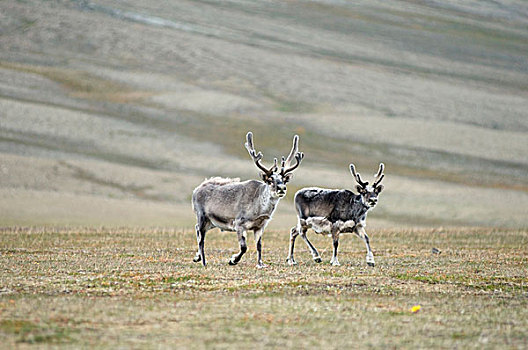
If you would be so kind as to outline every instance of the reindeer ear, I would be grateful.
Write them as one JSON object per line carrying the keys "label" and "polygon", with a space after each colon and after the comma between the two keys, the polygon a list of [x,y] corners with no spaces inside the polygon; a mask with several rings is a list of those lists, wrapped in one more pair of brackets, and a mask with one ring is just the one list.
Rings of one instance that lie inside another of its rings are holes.
{"label": "reindeer ear", "polygon": [[364,188],[362,186],[358,185],[357,184],[356,188],[359,193],[363,193],[364,192]]}
{"label": "reindeer ear", "polygon": [[382,185],[377,186],[374,190],[378,195],[384,188],[384,186]]}
{"label": "reindeer ear", "polygon": [[286,174],[283,178],[283,180],[284,184],[288,183],[293,178],[293,174],[291,173]]}
{"label": "reindeer ear", "polygon": [[261,178],[264,182],[269,183],[271,183],[271,176],[268,176],[268,175],[264,173],[260,173]]}

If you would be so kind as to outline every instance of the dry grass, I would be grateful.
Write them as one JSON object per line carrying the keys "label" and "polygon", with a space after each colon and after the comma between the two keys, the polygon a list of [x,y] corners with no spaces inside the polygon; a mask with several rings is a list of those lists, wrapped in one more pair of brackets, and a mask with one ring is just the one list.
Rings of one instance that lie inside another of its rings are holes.
{"label": "dry grass", "polygon": [[[268,231],[264,239],[264,256],[269,268],[262,270],[255,269],[255,252],[252,248],[237,267],[227,266],[227,259],[237,249],[233,233],[210,232],[206,240],[209,267],[190,262],[195,250],[194,232],[169,229],[101,229],[7,228],[1,231],[0,340],[9,347],[52,346],[61,348],[94,346],[100,348],[130,347],[141,348],[175,347],[188,348],[276,347],[303,348],[310,347],[347,348],[351,347],[436,348],[522,348],[528,345],[528,256],[527,252],[528,230],[457,229],[385,230],[371,233],[377,264],[375,268],[366,267],[364,247],[356,237],[346,236],[342,241],[340,254],[341,268],[328,265],[331,252],[329,238],[316,236],[311,240],[321,251],[325,263],[314,264],[303,243],[297,243],[297,267],[288,267],[285,262],[288,240],[288,232]],[[417,303],[423,307],[414,314],[409,310]],[[440,249],[441,254],[431,254],[432,247]]]}
{"label": "dry grass", "polygon": [[[363,174],[372,174],[382,160],[387,165],[386,190],[376,216],[390,227],[397,225],[438,225],[527,227],[528,187],[527,131],[528,33],[519,1],[495,1],[470,7],[454,2],[398,2],[288,1],[284,2],[234,1],[169,2],[149,1],[107,2],[103,5],[85,1],[47,2],[30,0],[0,2],[0,111],[0,225],[191,225],[189,197],[194,187],[209,176],[258,177],[243,145],[245,134],[251,129],[266,164],[289,150],[293,133],[300,134],[300,149],[307,155],[289,188],[289,202],[297,188],[312,186],[345,188],[352,186],[347,166],[353,161]],[[290,218],[292,205],[284,201],[278,210],[288,207]]]}
{"label": "dry grass", "polygon": [[148,98],[154,95],[150,92],[142,91],[136,91],[126,85],[108,80],[86,72],[72,69],[65,69],[61,67],[54,67],[30,65],[0,61],[0,68],[10,69],[22,73],[27,73],[36,74],[58,83],[62,85],[74,98],[91,99],[101,101],[106,101],[118,103],[129,103]]}

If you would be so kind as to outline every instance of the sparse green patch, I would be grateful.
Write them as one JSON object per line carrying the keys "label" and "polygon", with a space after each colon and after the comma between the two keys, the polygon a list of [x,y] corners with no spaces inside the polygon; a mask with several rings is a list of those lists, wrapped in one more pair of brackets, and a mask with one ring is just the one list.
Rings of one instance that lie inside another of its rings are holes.
{"label": "sparse green patch", "polygon": [[4,320],[0,322],[0,332],[8,336],[14,336],[15,343],[26,343],[33,344],[38,343],[59,344],[70,343],[74,341],[71,334],[77,332],[64,326],[58,325],[55,321],[48,324],[42,324],[25,320]]}
{"label": "sparse green patch", "polygon": [[314,111],[315,106],[309,103],[300,101],[288,100],[280,99],[276,98],[276,110],[281,112],[292,113],[309,113]]}

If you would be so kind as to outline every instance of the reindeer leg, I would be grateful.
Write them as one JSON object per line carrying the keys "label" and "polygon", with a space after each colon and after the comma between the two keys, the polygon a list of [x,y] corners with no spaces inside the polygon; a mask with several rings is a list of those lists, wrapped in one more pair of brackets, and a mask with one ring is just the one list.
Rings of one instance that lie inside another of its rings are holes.
{"label": "reindeer leg", "polygon": [[238,227],[237,229],[237,233],[238,239],[240,246],[240,252],[237,254],[232,255],[231,259],[229,261],[229,265],[234,265],[238,264],[238,263],[247,250],[246,237],[246,231],[244,228]]}
{"label": "reindeer leg", "polygon": [[205,254],[204,249],[204,244],[205,236],[207,229],[207,221],[204,217],[199,217],[198,222],[195,227],[196,229],[197,240],[198,246],[198,250],[193,260],[195,262],[203,261],[202,262],[203,266],[206,266]]}
{"label": "reindeer leg", "polygon": [[294,259],[294,246],[296,238],[299,234],[300,229],[300,225],[291,228],[290,235],[290,239],[289,254],[286,260],[289,266],[297,265],[296,261]]}
{"label": "reindeer leg", "polygon": [[320,263],[323,261],[322,260],[317,250],[308,239],[306,235],[308,228],[309,227],[302,227],[300,233],[301,236],[305,242],[308,246],[312,255],[313,259],[316,263]]}
{"label": "reindeer leg", "polygon": [[193,257],[193,262],[199,262],[203,259],[201,259],[200,247],[201,235],[198,223],[197,225],[195,225],[195,226],[197,238],[198,249],[196,253],[194,259]]}
{"label": "reindeer leg", "polygon": [[369,238],[363,226],[358,226],[355,231],[356,234],[364,241],[366,245],[367,251],[366,261],[369,266],[375,266],[375,263],[372,251],[371,250],[369,242]]}
{"label": "reindeer leg", "polygon": [[339,239],[340,231],[336,229],[332,229],[333,249],[333,255],[331,261],[330,260],[331,265],[336,266],[340,266],[340,264],[337,257],[338,247],[339,243]]}
{"label": "reindeer leg", "polygon": [[201,257],[200,250],[199,246],[201,238],[201,234],[199,229],[199,225],[197,224],[196,223],[195,228],[197,239],[198,249],[196,253],[194,259],[193,257],[193,262],[197,262],[201,261]]}
{"label": "reindeer leg", "polygon": [[262,241],[263,229],[257,229],[259,230],[254,230],[254,235],[256,244],[257,254],[257,263],[256,267],[259,268],[264,268],[268,266],[264,264],[262,260]]}

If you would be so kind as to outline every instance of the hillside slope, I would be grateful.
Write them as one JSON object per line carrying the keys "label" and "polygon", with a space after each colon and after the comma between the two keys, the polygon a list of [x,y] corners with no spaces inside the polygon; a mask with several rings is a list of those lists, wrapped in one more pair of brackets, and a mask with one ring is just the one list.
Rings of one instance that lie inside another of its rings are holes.
{"label": "hillside slope", "polygon": [[0,4],[0,224],[171,225],[191,227],[194,221],[189,201],[192,189],[206,177],[215,175],[255,178],[257,173],[243,146],[245,133],[250,129],[267,162],[288,151],[293,133],[300,134],[300,148],[307,154],[290,187],[288,199],[281,203],[272,227],[286,227],[296,222],[290,200],[295,190],[304,186],[353,187],[347,164],[354,162],[362,174],[373,174],[381,160],[386,164],[386,190],[370,220],[376,226],[413,225],[473,225],[526,227],[528,223],[528,5],[522,1],[469,2],[447,1],[359,1],[189,1],[163,2],[137,1],[8,1]]}

